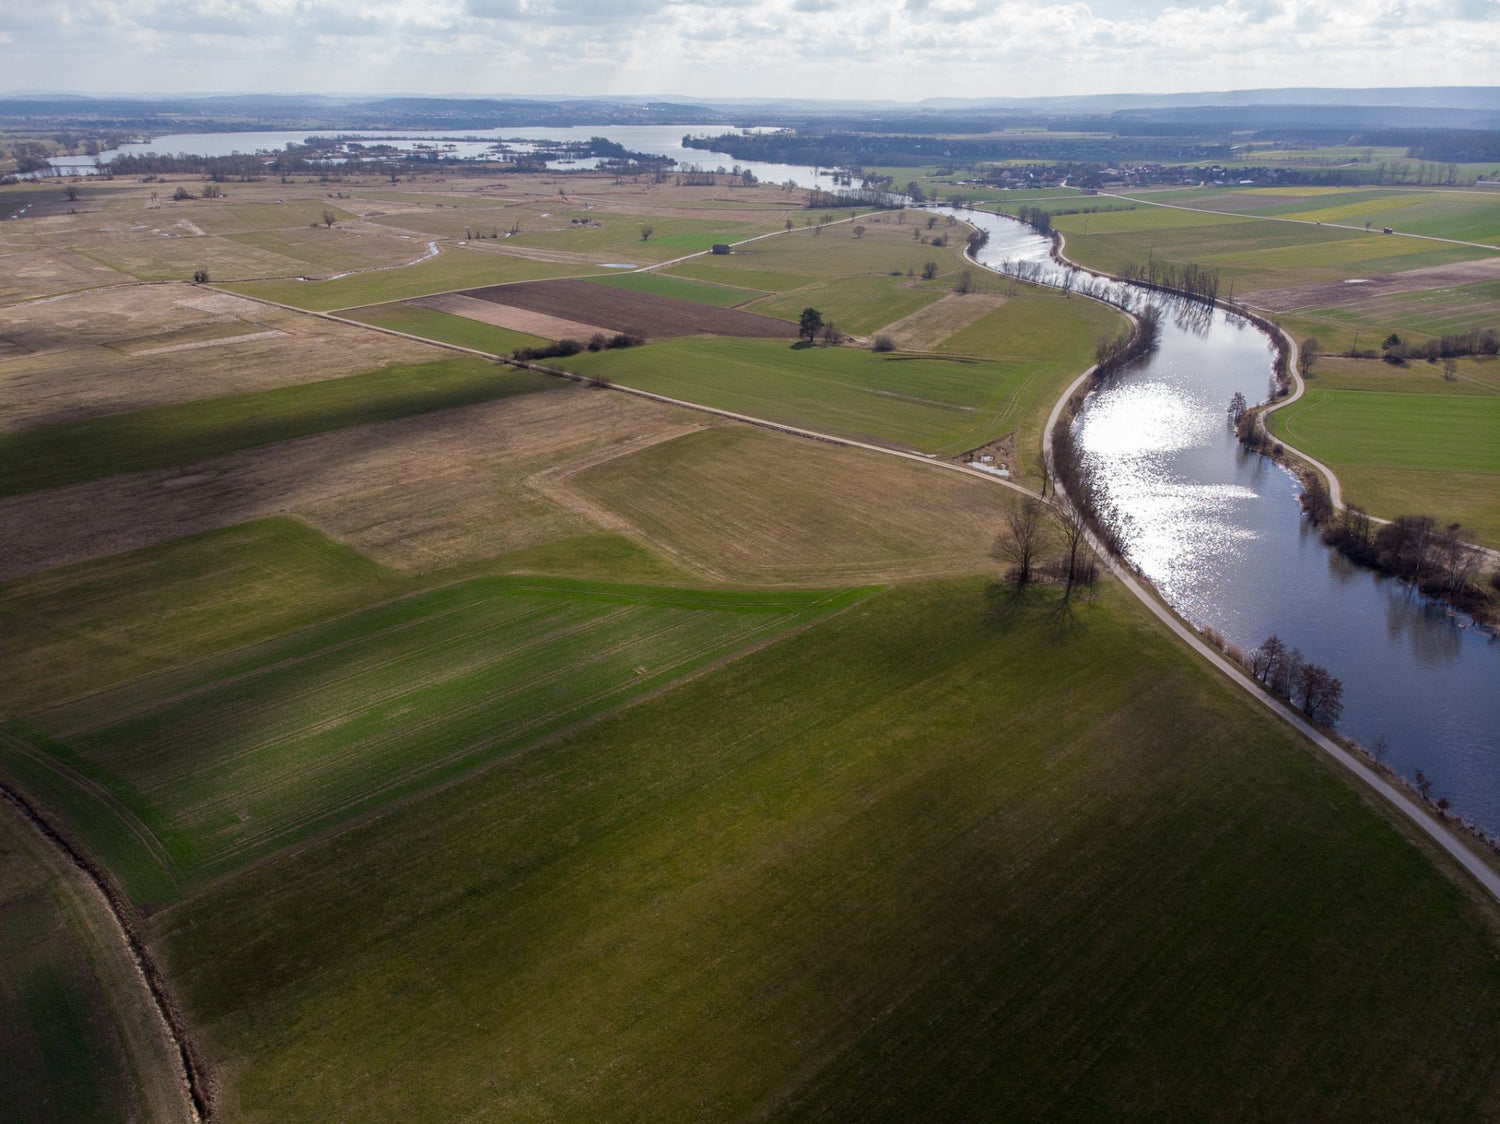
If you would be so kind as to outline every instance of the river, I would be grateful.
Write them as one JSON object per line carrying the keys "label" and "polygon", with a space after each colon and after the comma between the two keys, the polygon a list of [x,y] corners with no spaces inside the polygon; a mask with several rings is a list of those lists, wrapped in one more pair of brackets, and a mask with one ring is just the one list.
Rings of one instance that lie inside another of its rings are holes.
{"label": "river", "polygon": [[[1081,447],[1100,467],[1107,500],[1122,514],[1127,557],[1183,617],[1248,651],[1272,632],[1343,680],[1345,708],[1338,729],[1367,745],[1385,740],[1388,765],[1411,778],[1419,769],[1462,815],[1500,832],[1500,644],[1393,579],[1353,566],[1325,545],[1299,512],[1297,479],[1273,462],[1240,449],[1227,422],[1227,405],[1237,390],[1251,403],[1266,399],[1271,381],[1272,345],[1262,330],[1222,310],[1173,301],[1157,351],[1092,394],[1077,422]],[[680,140],[693,126],[575,126],[451,131],[358,131],[369,140],[420,139],[451,141],[456,155],[478,156],[495,140],[582,140],[601,135],[631,150],[669,155],[684,164],[748,168],[764,181],[835,190],[833,178],[811,167],[739,161],[724,153],[684,148]],[[1104,281],[1051,262],[1049,241],[1013,219],[966,210],[960,217],[990,234],[977,259],[988,268],[1022,267],[1051,285],[1093,287],[1113,302],[1131,307],[1160,296],[1124,283]],[[211,154],[277,150],[308,135],[307,131],[164,135],[118,151]]]}
{"label": "river", "polygon": [[[1120,373],[1091,395],[1076,423],[1080,445],[1099,470],[1105,500],[1121,512],[1126,557],[1186,620],[1219,631],[1228,642],[1248,651],[1273,632],[1343,680],[1345,708],[1338,729],[1368,746],[1383,738],[1388,746],[1387,764],[1409,778],[1420,770],[1459,812],[1493,831],[1500,830],[1500,644],[1396,580],[1353,565],[1325,544],[1299,511],[1297,478],[1273,461],[1240,448],[1228,423],[1227,405],[1237,391],[1253,403],[1267,398],[1274,352],[1265,332],[1229,312],[1169,299],[1159,348],[1150,357]],[[1092,286],[1113,301],[1133,307],[1160,296],[1122,283],[1106,282],[1050,261],[1050,241],[1017,221],[980,212],[963,212],[964,220],[990,233],[976,259],[989,268],[1034,271],[1052,285]]]}

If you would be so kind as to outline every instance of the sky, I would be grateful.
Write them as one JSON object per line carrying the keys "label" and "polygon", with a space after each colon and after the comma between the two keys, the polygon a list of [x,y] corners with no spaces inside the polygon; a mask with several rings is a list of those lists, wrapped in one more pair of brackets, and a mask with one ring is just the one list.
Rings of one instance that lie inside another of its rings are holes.
{"label": "sky", "polygon": [[1190,91],[1297,86],[1493,85],[1500,80],[1500,0],[1222,0],[1218,2],[1013,0],[0,0],[0,88],[12,92],[204,93],[223,92],[604,95],[897,99]]}

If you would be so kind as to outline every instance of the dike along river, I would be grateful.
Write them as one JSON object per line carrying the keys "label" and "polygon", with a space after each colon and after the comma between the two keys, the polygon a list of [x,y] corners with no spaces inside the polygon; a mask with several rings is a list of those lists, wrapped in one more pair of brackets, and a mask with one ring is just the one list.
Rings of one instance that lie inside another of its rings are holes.
{"label": "dike along river", "polygon": [[1267,399],[1274,355],[1267,334],[1235,315],[1060,266],[1050,260],[1049,241],[1015,220],[968,210],[960,217],[990,234],[977,259],[987,267],[1077,289],[1086,286],[1115,303],[1136,309],[1149,298],[1164,304],[1163,333],[1158,351],[1095,390],[1076,422],[1080,445],[1099,470],[1107,501],[1121,513],[1127,558],[1187,621],[1218,630],[1227,641],[1249,651],[1272,632],[1343,680],[1344,710],[1338,729],[1368,746],[1383,736],[1389,747],[1386,763],[1409,778],[1420,769],[1461,815],[1500,832],[1500,644],[1394,580],[1352,565],[1325,544],[1300,513],[1298,480],[1274,462],[1240,448],[1228,424],[1227,405],[1237,390],[1253,403]]}

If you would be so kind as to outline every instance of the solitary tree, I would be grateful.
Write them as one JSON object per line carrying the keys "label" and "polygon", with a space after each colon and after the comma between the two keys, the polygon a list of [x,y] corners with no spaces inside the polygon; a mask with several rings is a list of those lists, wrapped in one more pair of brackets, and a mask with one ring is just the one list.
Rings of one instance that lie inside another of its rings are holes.
{"label": "solitary tree", "polygon": [[864,224],[855,224],[852,229],[854,238],[857,240],[863,237],[866,232],[867,228]]}
{"label": "solitary tree", "polygon": [[824,326],[823,318],[820,312],[812,307],[808,307],[803,310],[799,320],[799,336],[808,342],[813,342]]}
{"label": "solitary tree", "polygon": [[932,280],[937,276],[939,267],[937,263],[929,261],[925,263],[922,269],[922,280]]}
{"label": "solitary tree", "polygon": [[1005,529],[996,541],[994,553],[997,558],[1010,564],[1007,575],[1019,587],[1029,583],[1042,542],[1045,526],[1044,522],[1047,506],[1042,500],[1033,496],[1026,496],[1008,511],[1005,521]]}
{"label": "solitary tree", "polygon": [[337,220],[337,215],[332,209],[324,209],[322,216],[322,220],[326,228],[330,228]]}
{"label": "solitary tree", "polygon": [[974,288],[973,276],[970,270],[964,270],[959,275],[954,285],[954,292],[960,295],[964,295],[972,292]]}
{"label": "solitary tree", "polygon": [[642,241],[648,240],[654,232],[654,228],[648,224],[641,227],[640,236]]}
{"label": "solitary tree", "polygon": [[1302,372],[1305,375],[1310,372],[1321,351],[1320,341],[1314,337],[1308,337],[1302,341],[1299,350],[1299,359]]}

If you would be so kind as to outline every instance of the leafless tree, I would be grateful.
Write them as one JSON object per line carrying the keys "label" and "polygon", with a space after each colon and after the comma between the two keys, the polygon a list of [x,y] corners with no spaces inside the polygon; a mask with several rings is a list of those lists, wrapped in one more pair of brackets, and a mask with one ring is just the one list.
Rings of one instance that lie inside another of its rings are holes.
{"label": "leafless tree", "polygon": [[1249,653],[1251,674],[1260,682],[1269,686],[1275,679],[1278,671],[1286,656],[1286,648],[1284,642],[1273,632],[1260,645]]}
{"label": "leafless tree", "polygon": [[1008,512],[1005,521],[1005,529],[996,541],[994,553],[998,559],[1010,564],[1006,575],[1019,586],[1025,586],[1032,579],[1034,567],[1043,542],[1047,505],[1039,499],[1028,495],[1015,504]]}
{"label": "leafless tree", "polygon": [[1090,586],[1097,579],[1097,561],[1089,548],[1087,526],[1082,516],[1069,504],[1058,502],[1049,505],[1053,520],[1058,529],[1063,546],[1062,567],[1064,574],[1064,600],[1070,599],[1076,586]]}
{"label": "leafless tree", "polygon": [[861,239],[866,232],[867,228],[864,224],[857,224],[852,227],[854,237],[856,240]]}

